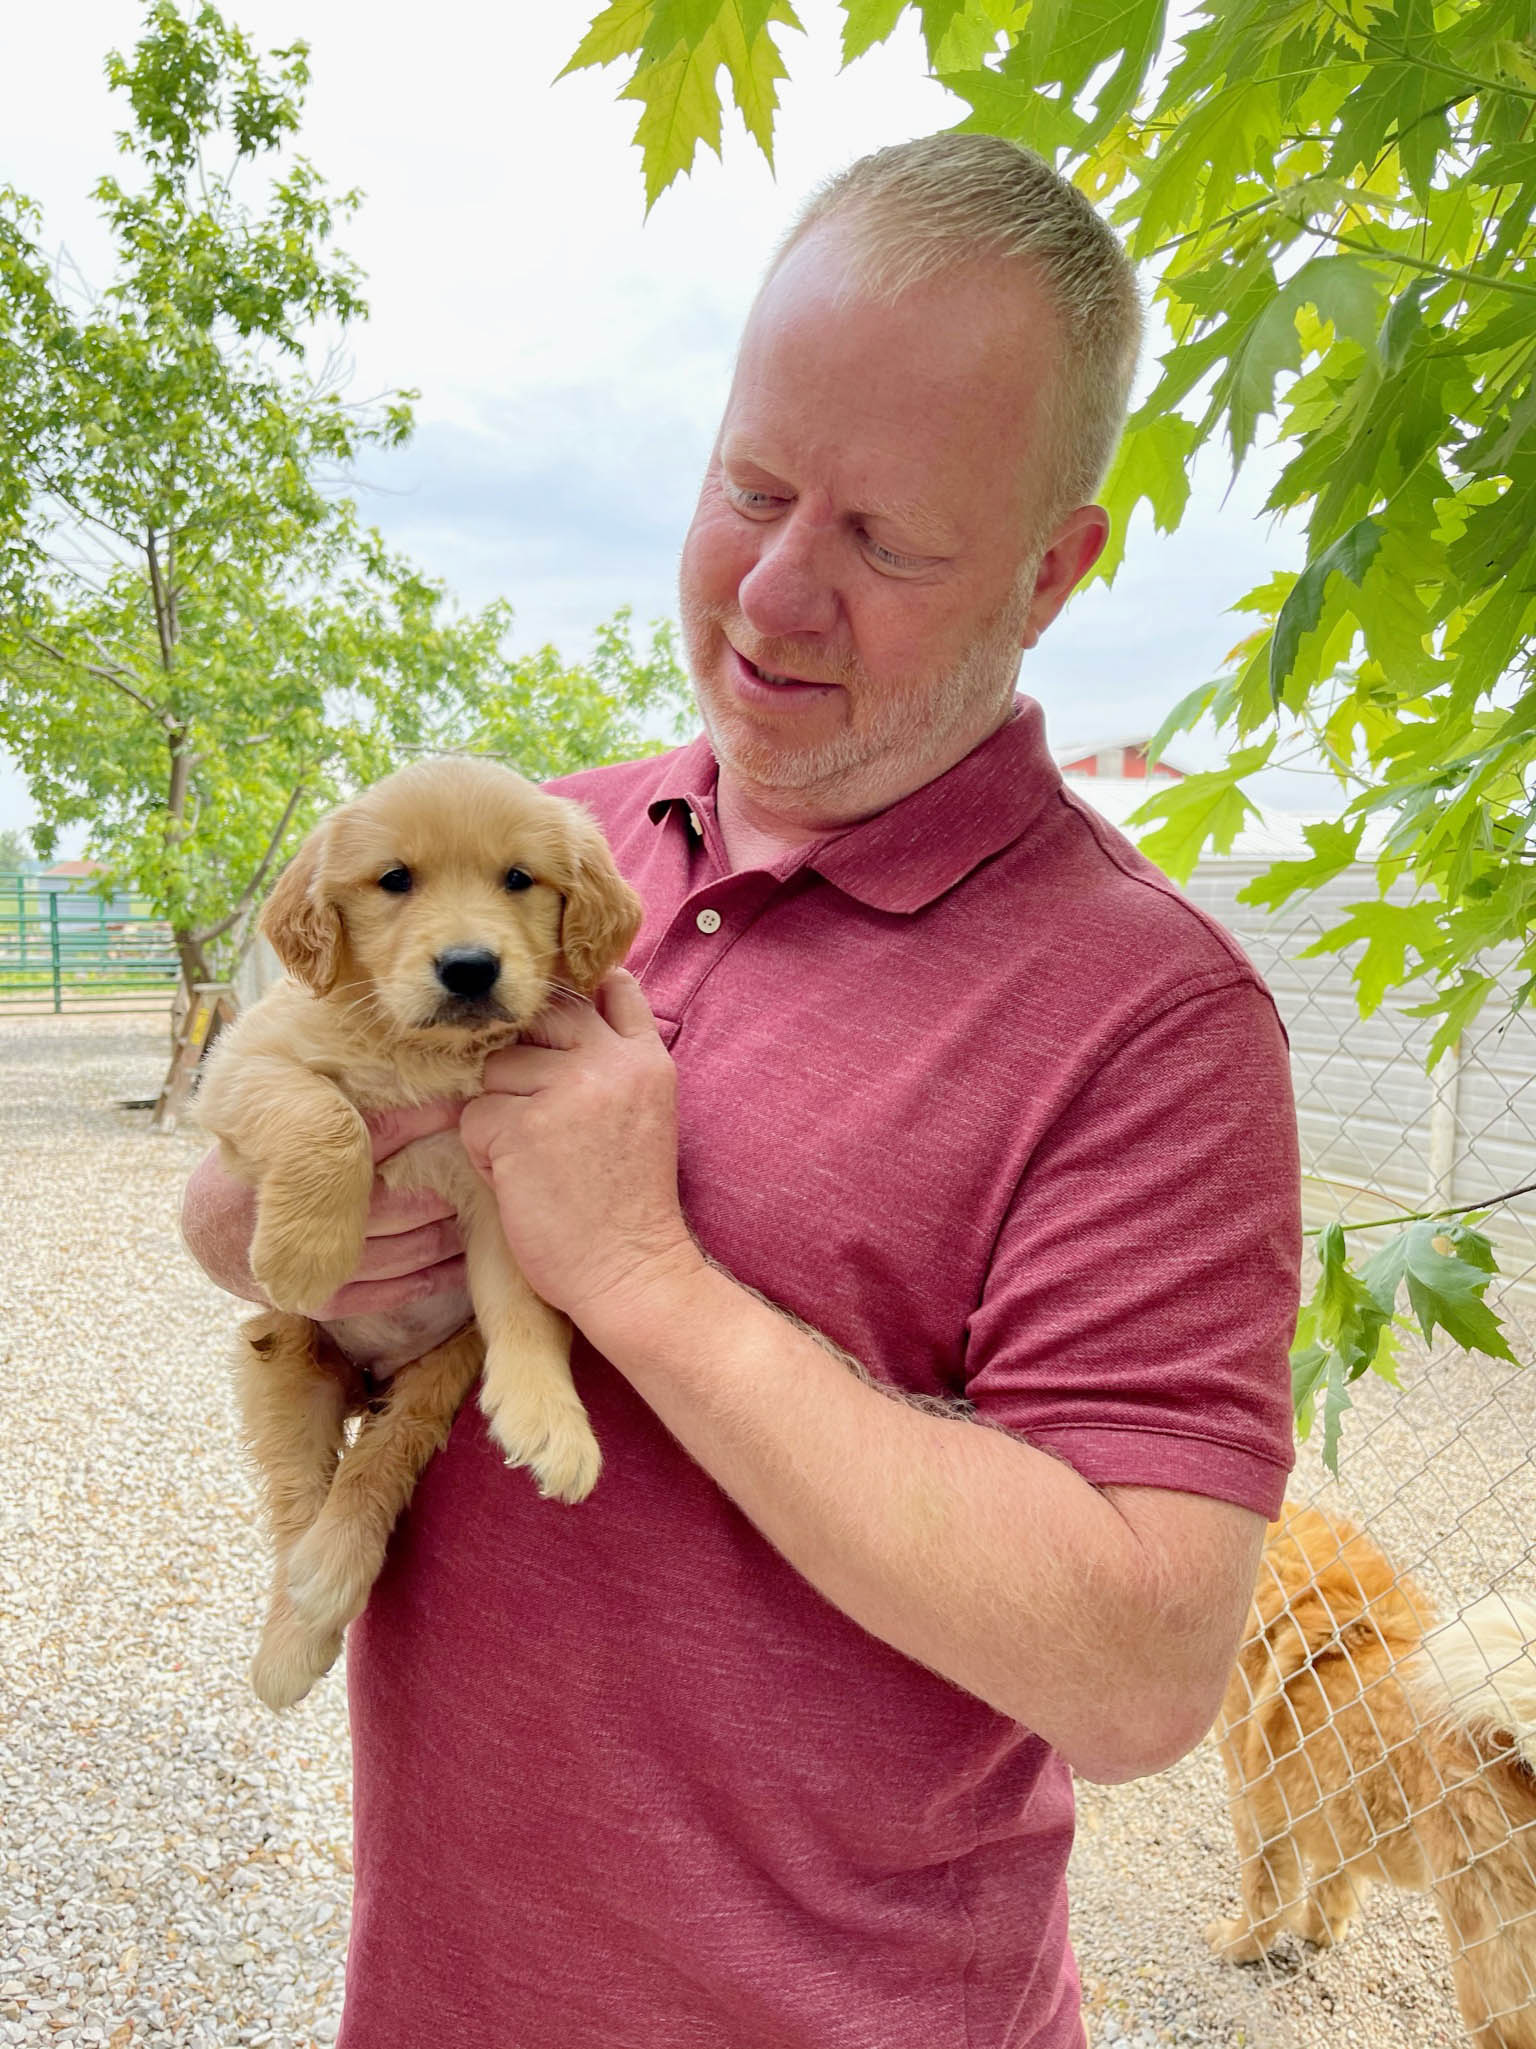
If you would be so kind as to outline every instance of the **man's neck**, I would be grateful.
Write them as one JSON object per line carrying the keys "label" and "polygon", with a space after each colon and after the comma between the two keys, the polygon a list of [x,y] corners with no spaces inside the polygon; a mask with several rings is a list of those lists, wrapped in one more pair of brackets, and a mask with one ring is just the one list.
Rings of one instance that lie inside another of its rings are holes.
{"label": "man's neck", "polygon": [[716,795],[716,818],[732,871],[770,866],[782,857],[888,809],[949,770],[1014,715],[1012,696],[986,729],[958,738],[953,746],[904,779],[864,779],[860,783],[803,790],[760,789],[738,779],[724,761],[720,763]]}
{"label": "man's neck", "polygon": [[820,839],[849,821],[830,817],[823,821],[817,811],[776,804],[771,796],[766,802],[740,787],[722,763],[716,793],[716,818],[732,871],[770,866],[784,856]]}

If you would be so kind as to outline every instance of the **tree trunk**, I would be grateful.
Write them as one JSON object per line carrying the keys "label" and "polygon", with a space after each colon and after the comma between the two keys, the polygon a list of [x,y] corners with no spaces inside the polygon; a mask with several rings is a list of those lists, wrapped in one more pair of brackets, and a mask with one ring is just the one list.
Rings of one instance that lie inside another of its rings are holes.
{"label": "tree trunk", "polygon": [[214,981],[212,964],[203,945],[188,930],[175,930],[173,935],[182,971],[174,1012],[169,1064],[155,1107],[151,1128],[160,1134],[175,1131],[190,1099],[201,1058],[231,1013],[223,1000],[225,986]]}

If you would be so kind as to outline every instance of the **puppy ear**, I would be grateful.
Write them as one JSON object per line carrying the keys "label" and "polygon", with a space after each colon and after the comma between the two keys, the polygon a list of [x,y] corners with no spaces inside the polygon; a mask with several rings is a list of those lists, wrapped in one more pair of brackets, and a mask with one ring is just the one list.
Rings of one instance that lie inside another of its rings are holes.
{"label": "puppy ear", "polygon": [[308,836],[285,867],[263,909],[258,925],[273,947],[285,969],[317,996],[325,995],[336,985],[343,929],[339,912],[324,894],[322,884],[323,860],[328,833],[324,824]]}
{"label": "puppy ear", "polygon": [[622,964],[641,924],[643,911],[639,898],[619,874],[605,839],[586,813],[573,809],[568,847],[570,866],[562,915],[561,940],[566,982],[580,993],[587,996],[609,970]]}

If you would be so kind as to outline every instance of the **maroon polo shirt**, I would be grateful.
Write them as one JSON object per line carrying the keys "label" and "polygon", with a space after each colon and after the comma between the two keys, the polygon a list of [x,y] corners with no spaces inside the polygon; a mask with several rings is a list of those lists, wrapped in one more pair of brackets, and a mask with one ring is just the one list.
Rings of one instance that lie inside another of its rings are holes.
{"label": "maroon polo shirt", "polygon": [[[738,1278],[808,1320],[897,1388],[970,1400],[980,1416],[1069,1462],[1090,1481],[1191,1490],[1276,1514],[1291,1456],[1288,1356],[1298,1286],[1298,1173],[1285,1044],[1270,1001],[1237,946],[1062,785],[1031,703],[955,768],[880,815],[760,869],[730,873],[714,813],[715,764],[707,744],[564,781],[603,825],[648,914],[631,957],[679,1068],[682,1202],[703,1247]],[[585,1505],[549,1504],[492,1449],[473,1403],[426,1474],[349,1649],[356,1783],[356,1896],[341,2049],[1072,2049],[1083,2041],[1064,1887],[1073,1816],[1070,1770],[1040,1739],[868,1635],[804,1583],[676,1444],[616,1370],[579,1341],[574,1373],[605,1453],[602,1480]]]}

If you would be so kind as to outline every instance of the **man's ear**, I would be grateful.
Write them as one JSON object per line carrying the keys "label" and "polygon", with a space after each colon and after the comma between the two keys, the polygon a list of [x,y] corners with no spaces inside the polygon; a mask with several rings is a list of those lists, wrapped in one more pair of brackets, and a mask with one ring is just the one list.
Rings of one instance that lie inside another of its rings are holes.
{"label": "man's ear", "polygon": [[311,832],[284,869],[262,911],[259,928],[269,940],[284,968],[315,995],[324,996],[334,987],[339,968],[343,927],[339,912],[323,889],[324,856],[329,833],[326,823]]}
{"label": "man's ear", "polygon": [[584,812],[573,813],[567,846],[569,866],[562,913],[561,944],[567,985],[588,996],[608,971],[622,964],[641,924],[643,911],[639,898],[620,876],[605,838]]}
{"label": "man's ear", "polygon": [[1052,535],[1037,566],[1021,643],[1025,651],[1032,649],[1102,553],[1109,534],[1109,518],[1103,507],[1092,504],[1078,508],[1064,519]]}

